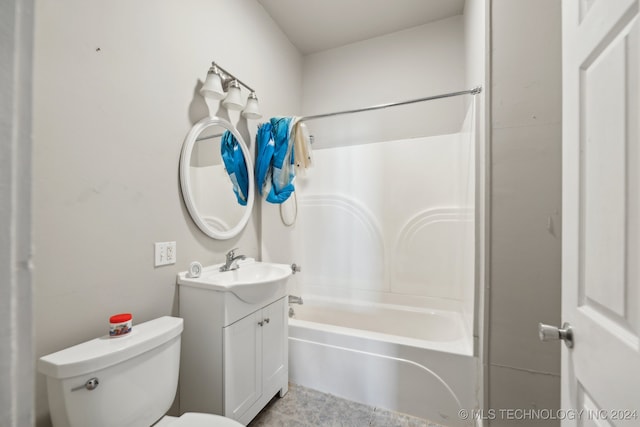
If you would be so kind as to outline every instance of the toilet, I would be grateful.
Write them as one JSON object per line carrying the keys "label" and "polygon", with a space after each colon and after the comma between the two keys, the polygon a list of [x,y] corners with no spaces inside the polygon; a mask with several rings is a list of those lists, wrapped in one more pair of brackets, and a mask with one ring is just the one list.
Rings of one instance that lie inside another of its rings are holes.
{"label": "toilet", "polygon": [[39,358],[37,370],[46,376],[48,399],[51,417],[54,427],[126,427],[238,427],[243,425],[236,421],[218,415],[197,413],[186,413],[177,418],[164,415],[171,407],[177,389],[183,319],[167,316],[133,326],[132,332],[120,337],[100,337]]}

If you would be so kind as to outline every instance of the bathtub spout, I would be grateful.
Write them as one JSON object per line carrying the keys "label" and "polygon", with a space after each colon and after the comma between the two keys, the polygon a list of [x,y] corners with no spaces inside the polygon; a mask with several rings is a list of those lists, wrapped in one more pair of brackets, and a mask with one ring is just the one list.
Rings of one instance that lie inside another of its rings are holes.
{"label": "bathtub spout", "polygon": [[290,295],[289,294],[288,299],[289,304],[298,304],[302,305],[303,304],[303,300],[302,297],[298,296]]}

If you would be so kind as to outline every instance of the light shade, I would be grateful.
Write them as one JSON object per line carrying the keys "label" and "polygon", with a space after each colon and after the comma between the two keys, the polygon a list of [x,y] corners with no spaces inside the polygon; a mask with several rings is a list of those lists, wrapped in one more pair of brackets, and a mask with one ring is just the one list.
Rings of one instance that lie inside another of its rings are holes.
{"label": "light shade", "polygon": [[259,110],[259,106],[257,97],[255,92],[251,92],[248,98],[246,106],[242,113],[245,118],[252,119],[258,119],[262,117],[262,115]]}
{"label": "light shade", "polygon": [[224,90],[222,90],[222,80],[220,79],[220,75],[211,69],[210,69],[199,93],[206,98],[219,99],[224,98]]}
{"label": "light shade", "polygon": [[241,96],[241,92],[239,83],[235,79],[229,83],[228,92],[226,97],[223,102],[224,107],[229,110],[241,110],[244,106]]}

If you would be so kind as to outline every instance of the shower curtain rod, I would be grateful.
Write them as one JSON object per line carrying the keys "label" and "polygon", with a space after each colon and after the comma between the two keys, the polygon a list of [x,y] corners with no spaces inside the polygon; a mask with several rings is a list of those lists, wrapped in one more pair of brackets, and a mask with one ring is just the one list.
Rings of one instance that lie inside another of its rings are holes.
{"label": "shower curtain rod", "polygon": [[[301,117],[299,121],[304,121],[328,117],[347,114],[369,111],[404,105],[426,101],[439,99],[463,95],[469,94],[474,95],[481,93],[482,89],[481,85],[472,89],[419,98],[405,101],[395,102],[383,104],[362,108],[322,114]],[[196,141],[200,141],[209,139],[220,136],[222,134],[218,135],[207,136],[196,139]]]}
{"label": "shower curtain rod", "polygon": [[301,117],[300,121],[304,121],[335,116],[382,109],[397,106],[410,104],[420,102],[445,98],[469,94],[474,95],[479,94],[482,90],[482,86],[478,86],[472,89],[461,91],[448,93],[420,98],[404,101],[381,104],[373,106],[356,109],[335,112],[315,115]]}

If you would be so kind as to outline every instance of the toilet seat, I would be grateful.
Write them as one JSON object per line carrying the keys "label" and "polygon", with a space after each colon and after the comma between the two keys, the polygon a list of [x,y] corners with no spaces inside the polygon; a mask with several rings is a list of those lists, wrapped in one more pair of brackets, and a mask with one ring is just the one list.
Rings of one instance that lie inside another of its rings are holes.
{"label": "toilet seat", "polygon": [[184,414],[167,425],[167,427],[245,427],[237,421],[219,415],[200,413],[188,413],[190,412]]}

